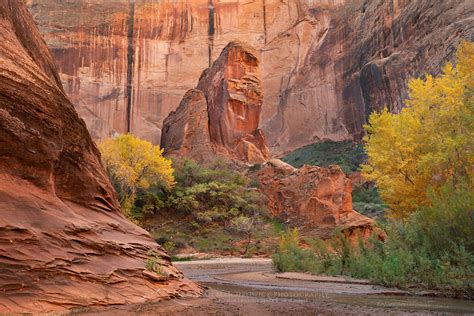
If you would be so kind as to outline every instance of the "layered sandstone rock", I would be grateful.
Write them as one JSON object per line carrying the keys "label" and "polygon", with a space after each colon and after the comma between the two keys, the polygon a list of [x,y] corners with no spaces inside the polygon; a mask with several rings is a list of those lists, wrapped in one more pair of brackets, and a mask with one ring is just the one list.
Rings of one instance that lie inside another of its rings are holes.
{"label": "layered sandstone rock", "polygon": [[[78,116],[63,90],[51,56],[22,0],[2,0],[0,7],[0,313],[25,312],[50,312],[80,306],[134,303],[189,294],[196,295],[201,291],[196,285],[184,279],[181,273],[172,266],[168,256],[145,231],[126,220],[120,212],[117,200],[100,161],[100,155],[89,134],[84,123]],[[162,266],[160,275],[146,270],[145,265],[151,255]]]}
{"label": "layered sandstone rock", "polygon": [[231,42],[225,47],[220,56],[201,76],[196,90],[191,90],[186,94],[177,111],[171,113],[164,123],[161,145],[167,155],[187,156],[202,162],[208,161],[217,155],[240,161],[254,163],[261,163],[269,159],[269,152],[262,131],[258,129],[263,100],[259,60],[253,50],[238,42]]}
{"label": "layered sandstone rock", "polygon": [[337,227],[349,237],[360,236],[367,239],[374,231],[383,239],[383,234],[375,228],[373,220],[356,212],[352,208],[352,183],[338,166],[332,166],[325,168],[305,165],[299,170],[277,159],[272,159],[258,172],[257,176],[261,184],[261,190],[268,200],[268,208],[273,215],[281,218],[294,226],[301,227],[306,231],[323,238],[330,238]]}
{"label": "layered sandstone rock", "polygon": [[90,0],[63,1],[27,0],[60,68],[61,78],[79,113],[85,120],[94,137],[105,137],[117,132],[131,131],[139,136],[159,143],[163,118],[176,109],[184,93],[195,86],[195,78],[216,59],[225,45],[234,40],[241,40],[260,50],[263,73],[264,103],[260,126],[266,134],[273,153],[278,154],[320,140],[340,140],[360,137],[363,125],[369,113],[386,105],[394,112],[400,109],[407,94],[407,78],[427,73],[438,74],[442,65],[450,59],[457,43],[463,38],[474,40],[473,6],[470,0],[435,1],[383,0],[260,0],[256,1],[232,0],[116,0],[112,1]]}

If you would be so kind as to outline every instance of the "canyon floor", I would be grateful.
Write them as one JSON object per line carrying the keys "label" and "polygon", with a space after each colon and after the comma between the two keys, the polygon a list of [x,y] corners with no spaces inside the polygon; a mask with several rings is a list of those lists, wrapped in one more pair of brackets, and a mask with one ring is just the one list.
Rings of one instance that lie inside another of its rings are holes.
{"label": "canyon floor", "polygon": [[190,278],[209,288],[203,298],[182,299],[123,306],[112,306],[101,308],[78,309],[70,312],[74,315],[141,315],[145,314],[154,315],[317,315],[418,315],[474,314],[474,302],[468,301],[410,295],[401,290],[368,284],[358,280],[345,282],[338,278],[315,278],[300,274],[292,274],[284,278],[273,273],[270,259],[251,259],[230,258],[222,259],[182,262],[174,263]]}

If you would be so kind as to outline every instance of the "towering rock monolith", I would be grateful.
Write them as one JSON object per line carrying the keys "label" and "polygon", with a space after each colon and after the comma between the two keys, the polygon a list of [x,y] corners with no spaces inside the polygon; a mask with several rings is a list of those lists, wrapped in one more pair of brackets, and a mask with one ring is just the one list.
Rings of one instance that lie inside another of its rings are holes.
{"label": "towering rock monolith", "polygon": [[263,94],[261,84],[260,62],[255,51],[240,42],[231,42],[225,47],[220,56],[202,75],[196,89],[188,91],[177,110],[173,112],[165,119],[162,136],[161,145],[168,155],[188,156],[202,162],[220,155],[234,160],[251,163],[261,163],[269,159],[269,151],[262,131],[258,128],[263,101]]}

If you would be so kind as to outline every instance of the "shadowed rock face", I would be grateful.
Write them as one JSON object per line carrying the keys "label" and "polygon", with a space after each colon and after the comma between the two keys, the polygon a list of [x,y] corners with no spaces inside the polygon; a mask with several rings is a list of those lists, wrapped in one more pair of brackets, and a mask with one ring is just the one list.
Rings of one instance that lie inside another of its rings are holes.
{"label": "shadowed rock face", "polygon": [[163,119],[178,106],[183,95],[195,85],[195,78],[217,58],[224,47],[231,41],[240,40],[259,50],[262,68],[263,104],[260,127],[265,133],[272,152],[277,155],[319,140],[341,140],[360,137],[363,125],[369,113],[386,105],[394,112],[401,108],[407,95],[407,78],[427,73],[437,74],[444,63],[450,59],[457,43],[463,38],[474,40],[473,6],[471,0],[422,0],[418,1],[402,0],[260,0],[256,1],[232,0],[137,0],[91,1],[27,0],[58,63],[62,82],[94,137],[108,137],[114,132],[124,133],[129,129],[140,137],[159,143]]}
{"label": "shadowed rock face", "polygon": [[195,90],[190,90],[185,96],[178,109],[165,120],[161,144],[167,154],[191,157],[202,162],[212,159],[216,154],[239,161],[254,163],[261,163],[269,159],[269,152],[262,131],[258,129],[263,99],[261,87],[261,77],[258,58],[253,50],[238,42],[231,42],[212,66],[203,73]]}
{"label": "shadowed rock face", "polygon": [[322,238],[330,238],[337,227],[355,242],[357,235],[367,239],[374,232],[378,233],[380,238],[384,238],[383,233],[374,228],[375,221],[352,210],[352,183],[338,166],[332,166],[325,168],[305,165],[299,170],[277,159],[270,159],[257,174],[261,184],[260,189],[268,200],[268,207],[272,214],[283,219],[293,225]]}
{"label": "shadowed rock face", "polygon": [[176,111],[171,113],[164,122],[161,145],[166,154],[188,157],[200,162],[209,161],[213,159],[215,155],[215,151],[210,138],[209,129],[209,117],[207,101],[203,92],[195,89],[187,92]]}
{"label": "shadowed rock face", "polygon": [[[185,294],[196,295],[201,291],[196,285],[184,279],[181,273],[172,266],[168,256],[145,231],[126,220],[120,212],[115,194],[100,161],[100,155],[89,134],[84,123],[78,116],[64,92],[51,57],[23,1],[3,0],[0,4],[0,312],[49,312],[79,306],[133,303]],[[163,265],[162,276],[145,270],[145,264],[152,251]]]}
{"label": "shadowed rock face", "polygon": [[[335,135],[344,135],[343,131],[359,140],[363,132],[362,127],[370,113],[382,109],[385,105],[391,112],[397,112],[402,108],[407,95],[407,83],[409,78],[427,73],[436,74],[440,72],[442,66],[451,59],[457,44],[462,38],[474,40],[474,10],[471,1],[452,1],[366,0],[364,1],[346,1],[345,5],[336,9],[318,13],[326,17],[327,24],[320,38],[315,40],[300,64],[278,105],[277,115],[268,122],[263,130],[272,129],[282,132],[269,135],[269,143],[275,148],[279,146],[285,151],[286,143],[299,147],[307,142],[309,136],[317,140],[338,138]],[[321,19],[316,15],[315,20]]]}

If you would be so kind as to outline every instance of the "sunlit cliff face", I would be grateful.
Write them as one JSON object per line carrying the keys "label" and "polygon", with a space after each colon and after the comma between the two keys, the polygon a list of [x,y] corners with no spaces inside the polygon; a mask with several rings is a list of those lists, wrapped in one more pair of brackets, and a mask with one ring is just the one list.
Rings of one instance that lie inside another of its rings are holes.
{"label": "sunlit cliff face", "polygon": [[[417,72],[438,71],[459,38],[472,36],[468,22],[459,22],[465,14],[469,15],[468,0],[459,0],[434,6],[427,0],[416,3],[407,0],[373,1],[351,0],[261,0],[255,1],[233,0],[142,0],[132,1],[78,0],[70,1],[48,0],[28,0],[29,7],[40,27],[56,59],[65,88],[95,138],[104,138],[116,133],[132,132],[140,137],[159,143],[163,120],[179,103],[186,91],[195,87],[202,72],[214,61],[229,42],[239,40],[256,49],[260,55],[264,97],[260,123],[273,152],[278,154],[312,142],[328,139],[339,140],[360,137],[366,117],[370,111],[386,106],[393,110],[400,109],[406,96],[406,80]],[[429,41],[433,50],[424,49]]]}

